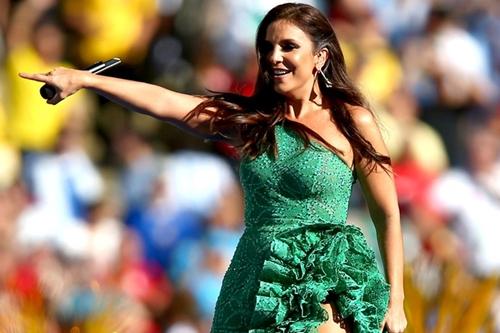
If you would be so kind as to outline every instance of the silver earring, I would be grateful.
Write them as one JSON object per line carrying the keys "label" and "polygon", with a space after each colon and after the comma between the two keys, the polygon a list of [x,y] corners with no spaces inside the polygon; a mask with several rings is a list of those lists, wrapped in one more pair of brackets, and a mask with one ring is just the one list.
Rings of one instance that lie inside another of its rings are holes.
{"label": "silver earring", "polygon": [[333,83],[327,78],[325,74],[321,68],[318,68],[318,70],[324,81],[325,85],[327,88],[331,88],[333,87]]}

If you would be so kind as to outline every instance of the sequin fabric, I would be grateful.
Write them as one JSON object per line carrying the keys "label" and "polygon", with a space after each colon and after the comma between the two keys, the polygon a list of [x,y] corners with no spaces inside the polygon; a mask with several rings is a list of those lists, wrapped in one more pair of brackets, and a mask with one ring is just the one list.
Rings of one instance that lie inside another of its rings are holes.
{"label": "sequin fabric", "polygon": [[378,270],[373,251],[367,245],[363,235],[359,229],[346,223],[348,204],[355,178],[351,169],[341,158],[321,144],[314,141],[306,148],[297,134],[283,125],[277,125],[274,129],[279,152],[276,158],[263,154],[252,161],[243,161],[240,167],[240,176],[245,196],[245,228],[225,277],[217,303],[211,333],[234,332],[269,333],[274,332],[317,332],[317,327],[329,317],[320,304],[326,302],[333,302],[343,320],[350,325],[351,331],[357,333],[374,333],[379,331],[388,303],[389,287]]}

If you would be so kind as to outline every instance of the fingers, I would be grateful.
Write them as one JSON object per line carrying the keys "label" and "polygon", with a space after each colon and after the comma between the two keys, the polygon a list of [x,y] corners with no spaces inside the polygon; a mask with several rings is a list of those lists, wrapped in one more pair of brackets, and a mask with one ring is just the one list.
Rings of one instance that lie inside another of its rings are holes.
{"label": "fingers", "polygon": [[56,89],[56,94],[50,99],[46,101],[49,104],[53,105],[57,104],[67,97],[74,93],[74,92],[80,88],[75,88],[71,86],[70,81],[68,77],[68,70],[62,67],[58,67],[46,73],[28,73],[22,72],[18,73],[19,77],[26,79],[45,83],[51,86]]}
{"label": "fingers", "polygon": [[383,333],[386,326],[387,319],[387,315],[386,318],[385,316],[380,326],[380,333]]}
{"label": "fingers", "polygon": [[65,97],[62,96],[61,91],[59,91],[56,87],[57,92],[56,93],[52,98],[47,100],[47,103],[53,105],[57,104],[58,103],[64,99]]}
{"label": "fingers", "polygon": [[[55,70],[52,71],[44,74],[40,73],[26,73],[22,72],[18,73],[19,76],[23,78],[35,81],[51,84],[53,80],[51,77],[54,71]],[[54,97],[45,101],[49,104],[54,105],[60,102],[64,98],[61,98],[59,89],[55,88],[58,90]]]}
{"label": "fingers", "polygon": [[60,102],[62,100],[56,93],[56,96],[51,99],[47,100],[47,103],[53,105],[54,105]]}
{"label": "fingers", "polygon": [[49,83],[51,79],[50,79],[49,75],[45,74],[31,73],[19,73],[18,75],[23,78],[40,82]]}
{"label": "fingers", "polygon": [[392,328],[392,329],[387,326],[385,326],[383,327],[381,332],[384,333],[403,333],[405,329],[406,325],[405,325],[398,328]]}

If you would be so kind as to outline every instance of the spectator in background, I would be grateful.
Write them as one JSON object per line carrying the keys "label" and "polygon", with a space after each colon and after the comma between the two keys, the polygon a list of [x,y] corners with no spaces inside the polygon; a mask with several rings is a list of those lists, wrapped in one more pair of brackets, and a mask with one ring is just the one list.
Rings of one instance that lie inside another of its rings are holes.
{"label": "spectator in background", "polygon": [[[339,19],[339,29],[344,32],[341,38],[342,47],[346,50],[346,60],[350,74],[371,103],[376,107],[383,106],[391,95],[402,83],[403,75],[401,63],[397,56],[393,51],[379,21],[377,21],[376,17],[366,2],[362,1],[358,1],[360,8],[349,2],[341,2],[344,4],[335,15],[341,15],[346,18]],[[349,17],[355,13],[360,16]],[[333,22],[336,22],[334,17]]]}
{"label": "spectator in background", "polygon": [[16,5],[8,30],[7,39],[8,53],[6,61],[7,101],[6,107],[7,113],[6,125],[8,130],[8,139],[18,148],[25,152],[41,152],[48,151],[54,148],[59,134],[68,118],[78,114],[83,117],[88,117],[91,113],[88,107],[87,94],[82,94],[66,105],[52,108],[41,99],[39,93],[40,86],[17,78],[17,72],[23,68],[30,68],[37,71],[48,71],[56,66],[69,65],[63,61],[66,46],[65,37],[55,11],[56,0],[25,0]]}
{"label": "spectator in background", "polygon": [[7,117],[5,108],[4,107],[3,101],[0,99],[0,143],[5,144],[7,144],[7,134],[6,117]]}
{"label": "spectator in background", "polygon": [[[240,186],[236,183],[224,189],[224,194],[219,198],[207,218],[206,231],[199,242],[186,242],[179,244],[174,253],[174,258],[171,270],[180,274],[179,285],[184,286],[190,291],[196,303],[202,324],[209,330],[217,298],[220,291],[224,274],[228,268],[240,237],[243,231],[243,215],[242,192]],[[187,261],[186,253],[190,254]]]}
{"label": "spectator in background", "polygon": [[[497,86],[500,84],[500,42],[498,37],[500,34],[500,8],[497,1],[492,0],[476,1],[467,3],[466,5],[457,7],[458,12],[459,10],[462,25],[472,34],[486,52],[489,69],[492,75],[493,80]],[[500,97],[497,91],[496,98]]]}
{"label": "spectator in background", "polygon": [[[414,228],[423,244],[426,245],[433,233],[439,225],[429,224],[425,213],[429,210],[426,194],[433,181],[448,168],[448,161],[444,145],[438,133],[430,126],[418,119],[419,111],[418,106],[414,97],[409,90],[401,87],[389,98],[387,105],[387,112],[380,112],[381,123],[387,132],[387,141],[393,162],[396,187],[400,207],[403,214],[411,224],[408,228]],[[413,251],[405,251],[409,254]]]}
{"label": "spectator in background", "polygon": [[75,0],[62,0],[63,11],[66,22],[76,34],[77,42],[74,55],[81,64],[87,65],[97,61],[117,57],[123,58],[124,62],[130,64],[135,64],[143,61],[149,46],[158,26],[157,4],[155,0],[89,0],[85,1]]}
{"label": "spectator in background", "polygon": [[[3,62],[6,52],[6,43],[5,39],[7,27],[8,19],[9,21],[10,7],[10,0],[0,0],[0,63],[4,63]],[[0,90],[0,97],[2,93]],[[0,105],[1,103],[1,97],[0,99]]]}
{"label": "spectator in background", "polygon": [[182,151],[167,156],[164,160],[162,166],[162,171],[155,181],[154,190],[150,196],[147,204],[128,216],[127,224],[133,229],[137,231],[143,244],[146,258],[150,263],[159,265],[168,272],[171,279],[178,282],[189,265],[189,260],[184,260],[181,264],[173,262],[175,252],[182,248],[183,256],[196,243],[202,239],[207,227],[205,222],[213,213],[218,203],[229,189],[236,185],[233,171],[225,161],[211,154],[191,151]]}
{"label": "spectator in background", "polygon": [[3,34],[5,31],[9,17],[10,11],[10,0],[0,0],[0,29],[1,33],[3,39]]}
{"label": "spectator in background", "polygon": [[89,269],[92,273],[93,278],[110,286],[114,281],[112,279],[119,265],[120,251],[123,242],[127,231],[120,219],[116,203],[109,199],[105,199],[98,202],[88,209],[88,214],[87,218],[89,234],[87,252],[85,256],[88,260],[88,265]]}
{"label": "spectator in background", "polygon": [[451,6],[436,6],[431,11],[428,18],[424,35],[410,40],[406,45],[403,51],[403,61],[407,75],[407,80],[422,107],[422,113],[421,118],[435,128],[442,137],[452,166],[463,166],[465,162],[462,151],[463,141],[459,133],[468,121],[483,117],[488,106],[492,101],[496,93],[493,87],[492,79],[486,51],[476,39],[458,24],[452,16],[453,12]]}
{"label": "spectator in background", "polygon": [[[391,155],[396,165],[404,164],[408,166],[410,164],[430,176],[436,176],[448,168],[448,159],[443,142],[439,134],[431,126],[419,119],[420,111],[419,106],[415,98],[409,89],[402,86],[388,98],[386,105],[386,112],[381,112],[381,122],[388,132],[388,136],[387,140]],[[401,174],[397,170],[395,174]],[[386,122],[387,117],[390,120]]]}
{"label": "spectator in background", "polygon": [[0,260],[0,291],[3,285],[2,281],[8,274],[6,273],[12,265],[15,257],[14,251],[16,247],[15,240],[17,220],[19,216],[29,203],[29,197],[20,180],[21,159],[17,151],[8,145],[0,144],[0,159],[1,163],[0,172]]}
{"label": "spectator in background", "polygon": [[[78,223],[85,220],[88,206],[100,198],[103,188],[102,180],[86,151],[85,141],[93,109],[89,95],[83,94],[67,105],[51,109],[40,96],[39,91],[40,87],[18,79],[15,74],[22,68],[27,67],[43,71],[61,65],[71,66],[63,61],[66,49],[66,36],[57,14],[57,0],[25,0],[18,3],[13,10],[13,16],[8,25],[7,41],[8,51],[6,62],[6,76],[8,85],[5,122],[6,131],[5,140],[22,152],[22,181],[26,183],[33,201],[21,214],[18,229],[20,239],[32,245],[48,241],[50,244],[70,252],[75,251],[81,254],[84,248],[85,227]],[[77,242],[70,236],[77,236]]]}
{"label": "spectator in background", "polygon": [[412,36],[420,34],[424,28],[431,5],[432,0],[406,0],[402,1],[396,0],[376,0],[372,1],[366,1],[373,6],[373,10],[385,34],[391,42],[396,51],[397,50]]}
{"label": "spectator in background", "polygon": [[452,17],[451,9],[446,7],[436,7],[431,12],[427,24],[427,29],[431,44],[431,62],[428,68],[435,79],[440,97],[450,106],[462,105],[470,103],[476,103],[481,104],[486,103],[493,93],[491,83],[491,74],[486,51],[478,41],[467,31],[458,25]]}
{"label": "spectator in background", "polygon": [[30,169],[31,173],[31,191],[33,202],[20,218],[19,237],[25,245],[36,245],[46,242],[64,252],[67,256],[85,257],[87,253],[89,230],[86,223],[89,207],[102,199],[104,186],[103,180],[98,170],[86,151],[83,140],[85,129],[80,127],[83,123],[71,120],[61,132],[54,152],[41,154],[33,161]]}
{"label": "spectator in background", "polygon": [[134,218],[134,214],[138,214],[147,207],[151,200],[158,175],[161,171],[164,156],[157,153],[149,141],[146,135],[133,128],[126,126],[115,133],[112,138],[113,149],[120,161],[120,173],[119,180],[121,201],[124,208],[125,221],[131,222]]}
{"label": "spectator in background", "polygon": [[498,196],[499,179],[498,174],[500,159],[500,141],[497,136],[488,129],[483,127],[472,128],[466,139],[466,143],[468,162],[466,168],[452,169],[441,176],[433,185],[429,193],[429,200],[440,217],[448,223],[461,242],[460,252],[456,253],[471,271],[480,276],[500,275],[500,243],[497,238],[500,233],[500,225],[498,217],[500,216],[500,196]]}

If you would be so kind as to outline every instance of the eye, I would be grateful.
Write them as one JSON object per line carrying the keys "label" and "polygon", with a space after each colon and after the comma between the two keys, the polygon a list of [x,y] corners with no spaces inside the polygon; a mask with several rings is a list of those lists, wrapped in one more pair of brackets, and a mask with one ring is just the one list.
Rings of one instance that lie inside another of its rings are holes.
{"label": "eye", "polygon": [[283,51],[288,52],[298,48],[299,46],[297,44],[290,42],[286,42],[281,45]]}

